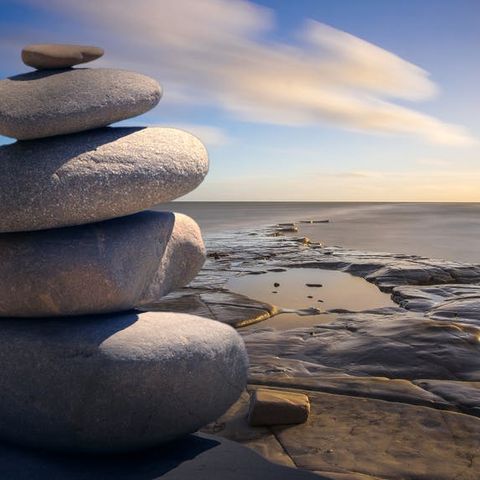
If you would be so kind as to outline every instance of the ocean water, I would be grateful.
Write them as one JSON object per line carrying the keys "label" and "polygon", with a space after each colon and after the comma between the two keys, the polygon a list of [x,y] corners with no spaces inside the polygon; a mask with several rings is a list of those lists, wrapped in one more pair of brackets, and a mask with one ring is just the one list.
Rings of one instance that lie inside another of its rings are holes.
{"label": "ocean water", "polygon": [[209,236],[228,231],[247,230],[253,231],[261,227],[282,222],[297,222],[303,220],[330,220],[330,223],[314,224],[301,224],[300,234],[325,244],[367,251],[413,254],[429,257],[463,262],[480,263],[480,203],[402,203],[292,202],[180,202],[158,205],[159,210],[171,210],[189,215],[199,223],[207,240]]}

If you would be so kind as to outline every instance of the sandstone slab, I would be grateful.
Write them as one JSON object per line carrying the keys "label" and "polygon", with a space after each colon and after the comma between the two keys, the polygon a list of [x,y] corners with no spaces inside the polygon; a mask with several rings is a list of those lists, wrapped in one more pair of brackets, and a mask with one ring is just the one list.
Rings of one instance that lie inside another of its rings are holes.
{"label": "sandstone slab", "polygon": [[286,425],[303,423],[307,421],[310,410],[310,403],[307,395],[301,393],[262,388],[258,388],[251,394],[250,407],[248,417],[249,424],[252,426],[259,426]]}
{"label": "sandstone slab", "polygon": [[432,307],[428,313],[428,316],[436,320],[442,320],[458,322],[465,324],[469,324],[476,327],[480,327],[480,296],[478,293],[475,295],[467,295],[447,300]]}
{"label": "sandstone slab", "polygon": [[164,201],[170,201],[191,191],[200,184],[208,171],[208,155],[204,147],[197,138],[181,130],[165,128],[126,128],[100,129],[67,136],[11,144],[0,147],[0,232],[27,231],[90,223],[127,215],[149,208]]}
{"label": "sandstone slab", "polygon": [[80,226],[20,233],[0,234],[0,316],[27,317],[60,316],[110,312],[127,310],[159,298],[170,291],[183,286],[192,280],[203,264],[205,253],[200,231],[196,223],[186,215],[148,211],[112,220]]}
{"label": "sandstone slab", "polygon": [[113,69],[68,69],[51,71],[39,71],[18,75],[0,81],[0,134],[22,140],[34,139],[77,132],[104,126],[145,113],[157,105],[161,96],[160,86],[154,79],[138,73]]}
{"label": "sandstone slab", "polygon": [[471,415],[480,416],[480,382],[448,381],[442,380],[427,379],[415,381],[420,387],[433,393],[441,397],[455,405],[461,410]]}
{"label": "sandstone slab", "polygon": [[[331,480],[367,480],[379,479],[402,480],[406,479],[437,480],[477,480],[480,469],[480,419],[463,414],[393,402],[300,390],[287,389],[284,393],[308,393],[311,404],[311,412],[307,422],[297,425],[262,427],[250,427],[245,420],[249,404],[242,398],[228,410],[217,423],[215,433],[249,446],[272,461],[291,459],[297,467],[315,472]],[[276,450],[265,448],[275,441],[283,447],[283,456],[279,457]]]}
{"label": "sandstone slab", "polygon": [[98,452],[128,451],[156,445],[193,432],[223,414],[245,388],[248,361],[243,342],[234,329],[221,323],[185,314],[150,312],[127,312],[120,314],[77,318],[74,323],[69,319],[0,319],[0,387],[3,393],[0,397],[0,438],[16,443],[47,449]]}
{"label": "sandstone slab", "polygon": [[274,433],[299,468],[322,472],[354,473],[389,479],[477,480],[480,469],[480,419],[467,415],[398,403],[336,395],[309,392],[312,408],[308,422],[292,427],[272,427]]}
{"label": "sandstone slab", "polygon": [[[344,314],[332,322],[310,328],[301,328],[281,331],[275,330],[245,332],[243,335],[249,352],[252,368],[252,373],[261,374],[275,373],[282,369],[282,363],[278,360],[300,360],[316,367],[317,374],[336,376],[346,374],[356,376],[370,376],[409,380],[426,379],[480,381],[480,367],[478,330],[470,325],[431,320],[415,312],[386,314],[362,313]],[[266,357],[273,363],[265,363]]]}
{"label": "sandstone slab", "polygon": [[[455,410],[456,406],[442,397],[430,392],[410,381],[402,379],[391,379],[383,377],[361,377],[342,374],[334,375],[327,373],[322,373],[321,366],[299,360],[263,357],[262,365],[254,364],[249,376],[249,384],[262,385],[273,387],[306,390],[377,399],[426,406],[434,408]],[[264,370],[264,374],[257,374],[254,372]]]}
{"label": "sandstone slab", "polygon": [[480,295],[480,285],[476,284],[447,284],[443,285],[423,286],[413,286],[407,285],[394,288],[392,294],[394,301],[407,310],[419,311],[423,311],[427,312],[437,305],[449,300],[468,298],[475,297]]}
{"label": "sandstone slab", "polygon": [[276,313],[276,309],[271,305],[253,300],[245,296],[222,289],[204,288],[187,288],[173,292],[165,297],[157,299],[143,306],[148,310],[161,311],[173,311],[193,314],[202,316],[213,319],[232,326],[238,328],[260,322],[270,317]]}
{"label": "sandstone slab", "polygon": [[89,62],[99,58],[104,55],[104,50],[98,47],[83,45],[61,44],[32,44],[23,48],[21,53],[22,61],[28,66],[38,69],[51,69],[68,68],[80,64]]}
{"label": "sandstone slab", "polygon": [[294,463],[277,440],[269,428],[264,426],[256,427],[252,427],[248,424],[247,417],[250,395],[245,390],[235,404],[223,415],[210,424],[202,428],[201,432],[212,434],[217,434],[217,432],[223,437],[245,445],[259,453],[270,461],[287,466],[295,467]]}

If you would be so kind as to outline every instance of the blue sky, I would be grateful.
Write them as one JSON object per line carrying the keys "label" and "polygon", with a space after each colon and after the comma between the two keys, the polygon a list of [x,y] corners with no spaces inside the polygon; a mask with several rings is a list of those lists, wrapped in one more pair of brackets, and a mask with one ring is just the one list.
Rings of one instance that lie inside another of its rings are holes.
{"label": "blue sky", "polygon": [[154,76],[164,87],[164,97],[156,109],[125,124],[178,126],[196,133],[207,145],[211,160],[211,172],[202,186],[184,199],[196,200],[429,201],[480,201],[479,139],[480,65],[477,48],[480,43],[480,3],[476,0],[300,0],[294,1],[178,0],[48,0],[12,1],[0,0],[0,70],[3,77],[29,70],[20,61],[20,50],[24,44],[54,42],[94,44],[105,48],[105,56],[90,67],[112,67],[132,69]]}

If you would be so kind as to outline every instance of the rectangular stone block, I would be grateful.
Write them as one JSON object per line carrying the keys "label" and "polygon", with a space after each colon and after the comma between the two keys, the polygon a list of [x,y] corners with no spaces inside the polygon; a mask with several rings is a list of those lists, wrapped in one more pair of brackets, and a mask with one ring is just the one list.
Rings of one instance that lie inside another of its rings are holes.
{"label": "rectangular stone block", "polygon": [[304,423],[308,418],[310,410],[310,402],[308,396],[302,393],[298,393],[287,391],[259,388],[251,394],[248,421],[251,426],[257,426],[280,425]]}

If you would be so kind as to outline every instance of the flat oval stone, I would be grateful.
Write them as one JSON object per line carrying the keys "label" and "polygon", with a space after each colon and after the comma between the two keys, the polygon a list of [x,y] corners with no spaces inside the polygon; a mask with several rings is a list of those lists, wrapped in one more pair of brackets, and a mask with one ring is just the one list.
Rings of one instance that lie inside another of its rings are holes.
{"label": "flat oval stone", "polygon": [[93,46],[66,44],[32,44],[23,48],[21,53],[22,61],[28,66],[38,69],[51,69],[68,68],[80,64],[89,62],[99,58],[104,55],[104,50],[98,47]]}
{"label": "flat oval stone", "polygon": [[248,361],[243,342],[234,329],[219,322],[185,314],[162,312],[127,313],[82,317],[73,322],[69,319],[0,319],[0,389],[0,439],[35,447],[71,451],[110,452],[134,450],[156,445],[190,433],[221,416],[240,395],[246,383]]}
{"label": "flat oval stone", "polygon": [[181,130],[162,128],[105,128],[67,136],[11,144],[0,147],[0,232],[27,231],[96,222],[137,212],[184,195],[198,186],[208,172],[208,155],[202,143],[195,137]]}
{"label": "flat oval stone", "polygon": [[[0,235],[0,317],[34,317],[75,315],[123,311],[157,300],[172,290],[182,287],[190,282],[203,265],[205,257],[205,250],[198,225],[188,216],[168,212],[143,212],[130,216],[98,223],[66,228],[7,234]],[[71,317],[74,323],[78,317]]]}
{"label": "flat oval stone", "polygon": [[26,140],[71,133],[101,127],[145,113],[157,105],[161,96],[161,88],[154,79],[138,73],[113,69],[68,69],[55,71],[37,71],[0,80],[0,134],[22,140]]}

